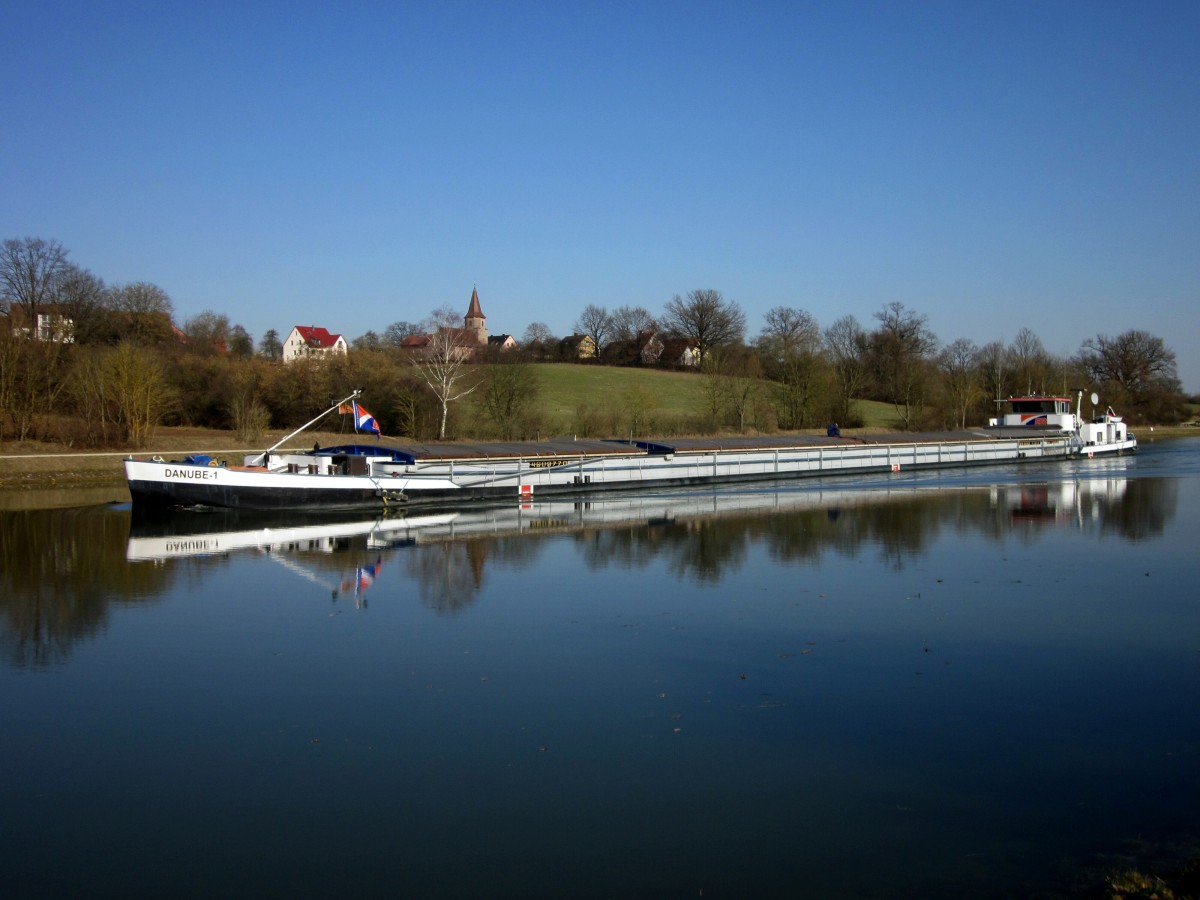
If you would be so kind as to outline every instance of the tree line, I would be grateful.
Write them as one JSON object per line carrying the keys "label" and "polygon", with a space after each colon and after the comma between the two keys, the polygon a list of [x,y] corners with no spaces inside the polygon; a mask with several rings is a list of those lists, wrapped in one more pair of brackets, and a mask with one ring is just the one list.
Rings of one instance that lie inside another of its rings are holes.
{"label": "tree line", "polygon": [[[981,424],[1007,395],[1096,392],[1133,422],[1175,423],[1187,413],[1173,353],[1159,337],[1137,330],[1089,338],[1067,359],[1050,354],[1033,331],[1024,327],[1011,342],[939,341],[923,315],[899,302],[884,304],[866,325],[848,314],[823,327],[802,307],[777,306],[767,312],[761,332],[748,338],[743,309],[717,290],[701,289],[671,298],[657,316],[642,306],[586,306],[574,323],[575,333],[590,340],[592,355],[581,361],[577,341],[560,340],[543,322],[530,323],[516,351],[480,351],[466,345],[458,312],[442,307],[421,324],[401,321],[354,339],[346,356],[279,364],[282,347],[276,331],[267,332],[256,348],[252,335],[223,315],[208,310],[177,325],[168,293],[148,282],[111,285],[71,262],[59,242],[29,238],[5,240],[0,261],[0,440],[47,439],[88,446],[141,445],[159,423],[233,429],[249,442],[271,427],[287,428],[313,417],[350,386],[361,387],[386,434],[418,438],[465,437],[527,438],[556,428],[596,434],[656,428],[790,430],[818,427],[833,420],[848,428],[861,424],[860,400],[889,403],[906,429],[950,428]],[[695,377],[695,412],[686,422],[657,422],[644,410],[653,398],[626,398],[621,422],[580,410],[574,422],[550,422],[538,407],[534,363],[566,360],[595,365],[681,368]],[[673,343],[694,352],[687,366],[665,350]],[[419,352],[404,348],[404,339],[417,333],[430,336]]]}

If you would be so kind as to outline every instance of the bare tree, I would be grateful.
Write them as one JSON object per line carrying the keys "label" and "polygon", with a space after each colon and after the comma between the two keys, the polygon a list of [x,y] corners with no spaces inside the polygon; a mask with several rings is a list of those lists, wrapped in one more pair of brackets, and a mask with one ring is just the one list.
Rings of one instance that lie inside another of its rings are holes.
{"label": "bare tree", "polygon": [[573,326],[578,334],[582,334],[591,338],[595,347],[595,354],[597,361],[601,358],[603,349],[607,344],[609,337],[613,332],[614,326],[613,318],[606,308],[588,303]]}
{"label": "bare tree", "polygon": [[624,305],[614,310],[612,317],[614,338],[627,346],[625,354],[629,362],[644,362],[646,346],[653,339],[658,328],[658,323],[652,314],[644,307]]}
{"label": "bare tree", "polygon": [[438,440],[445,440],[449,405],[474,391],[479,383],[469,378],[469,363],[475,344],[474,337],[461,327],[462,317],[450,307],[442,307],[433,313],[429,322],[429,343],[412,356],[412,366],[436,397],[440,405]]}
{"label": "bare tree", "polygon": [[1177,375],[1176,355],[1160,338],[1140,330],[1130,330],[1114,338],[1098,335],[1085,341],[1076,359],[1078,364],[1105,392],[1110,402],[1127,407],[1143,421],[1176,422],[1183,413],[1182,387]]}
{"label": "bare tree", "polygon": [[755,343],[764,365],[766,374],[773,382],[772,391],[779,423],[782,428],[800,428],[811,424],[814,395],[817,390],[821,333],[814,317],[808,311],[784,307],[776,307],[766,312],[766,325]]}
{"label": "bare tree", "polygon": [[522,343],[526,345],[537,343],[547,346],[556,341],[556,337],[552,331],[545,323],[539,322],[532,322],[527,327],[522,337]]}
{"label": "bare tree", "polygon": [[0,329],[0,436],[6,432],[6,420],[10,420],[13,436],[18,440],[25,440],[33,436],[35,423],[41,413],[53,408],[55,399],[65,386],[65,380],[61,375],[64,359],[63,342],[53,340],[32,340],[6,329]]}
{"label": "bare tree", "polygon": [[385,344],[395,347],[401,346],[405,338],[415,335],[420,334],[422,330],[419,324],[403,320],[399,320],[387,326],[382,339]]}
{"label": "bare tree", "polygon": [[947,396],[955,416],[955,426],[965,428],[968,412],[980,393],[979,368],[979,348],[969,339],[959,338],[942,349],[937,358],[937,367],[942,377]]}
{"label": "bare tree", "polygon": [[1103,334],[1087,339],[1082,345],[1079,358],[1091,377],[1100,382],[1112,381],[1129,391],[1137,391],[1153,386],[1165,386],[1176,391],[1178,383],[1175,352],[1166,347],[1162,339],[1140,330],[1130,330],[1113,339]]}
{"label": "bare tree", "polygon": [[75,344],[109,343],[116,338],[111,316],[109,292],[102,280],[87,270],[68,263],[58,278],[57,302],[64,319],[70,322],[70,337]]}
{"label": "bare tree", "polygon": [[702,359],[713,349],[742,341],[746,322],[744,313],[736,302],[725,299],[719,291],[708,289],[697,289],[688,293],[686,299],[676,295],[665,307],[663,323],[666,328],[679,335],[694,341]]}
{"label": "bare tree", "polygon": [[0,251],[0,302],[4,312],[11,315],[16,309],[25,315],[29,329],[35,328],[42,308],[55,302],[59,279],[67,269],[67,252],[58,241],[27,237],[23,239],[6,239]]}
{"label": "bare tree", "polygon": [[530,365],[517,362],[500,362],[488,366],[479,398],[484,410],[495,426],[501,438],[507,440],[522,436],[527,418],[537,399],[539,384]]}
{"label": "bare tree", "polygon": [[820,344],[821,332],[815,318],[806,310],[780,306],[770,309],[765,316],[765,325],[758,341],[760,352],[767,356],[780,357],[803,350],[814,351]]}
{"label": "bare tree", "polygon": [[356,350],[376,351],[382,349],[384,345],[383,341],[377,333],[372,330],[368,330],[367,332],[351,341],[351,347]]}
{"label": "bare tree", "polygon": [[762,385],[762,372],[761,361],[757,354],[742,351],[728,354],[721,361],[722,374],[726,382],[725,392],[731,412],[737,420],[739,432],[744,432]]}
{"label": "bare tree", "polygon": [[146,351],[129,341],[123,341],[119,346],[108,352],[103,361],[101,376],[105,386],[105,394],[113,404],[117,422],[124,430],[126,440],[134,447],[143,447],[152,430],[159,424],[171,405],[172,396],[164,368],[157,355]]}
{"label": "bare tree", "polygon": [[532,322],[527,327],[522,335],[520,348],[524,357],[529,360],[542,360],[556,356],[559,351],[559,340],[545,323],[539,322]]}
{"label": "bare tree", "polygon": [[1009,355],[1015,379],[1019,389],[1023,389],[1026,393],[1033,394],[1035,387],[1039,391],[1045,391],[1045,377],[1049,367],[1049,356],[1040,339],[1031,329],[1024,327],[1017,334],[1009,348]]}
{"label": "bare tree", "polygon": [[193,352],[210,354],[228,350],[231,333],[231,326],[228,316],[208,309],[185,321],[183,330],[188,340],[189,349]]}
{"label": "bare tree", "polygon": [[114,287],[111,292],[113,308],[125,322],[127,337],[137,343],[144,345],[168,338],[171,332],[173,307],[169,296],[158,286],[144,281]]}
{"label": "bare tree", "polygon": [[902,302],[890,302],[874,315],[880,325],[869,337],[871,367],[880,398],[892,403],[906,429],[911,429],[923,407],[926,375],[930,357],[936,347],[937,339],[927,326],[927,317],[906,308]]}
{"label": "bare tree", "polygon": [[836,399],[833,411],[835,419],[847,425],[858,423],[859,419],[854,409],[854,401],[860,397],[868,379],[867,360],[867,334],[854,315],[846,315],[835,321],[824,333],[824,344],[831,361],[836,380]]}
{"label": "bare tree", "polygon": [[992,402],[997,404],[1008,396],[1007,386],[1008,372],[1008,353],[1002,341],[993,341],[980,348],[977,354],[977,363],[980,373],[982,386],[985,396]]}

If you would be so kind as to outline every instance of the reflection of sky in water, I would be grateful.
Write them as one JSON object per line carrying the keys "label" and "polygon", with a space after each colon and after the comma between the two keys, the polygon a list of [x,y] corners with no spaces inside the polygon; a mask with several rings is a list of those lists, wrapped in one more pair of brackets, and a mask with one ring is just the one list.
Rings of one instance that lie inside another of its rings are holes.
{"label": "reflection of sky in water", "polygon": [[[1063,488],[1061,476],[1044,491],[931,492],[914,503],[757,517],[730,524],[693,522],[374,550],[348,543],[336,553],[291,554],[287,566],[258,551],[154,564],[169,575],[157,604],[109,608],[104,626],[50,668],[0,668],[0,762],[8,773],[3,861],[17,892],[67,893],[82,884],[146,893],[178,889],[182,873],[196,893],[384,892],[428,895],[649,894],[1012,896],[1064,879],[1063,861],[1095,859],[1136,835],[1152,842],[1188,833],[1200,795],[1200,723],[1194,699],[1200,678],[1200,609],[1192,597],[1200,519],[1200,478],[1163,482],[1150,452],[1102,492]],[[335,587],[381,554],[384,563],[363,604]],[[1069,507],[1067,514],[1028,515],[1040,498]]]}

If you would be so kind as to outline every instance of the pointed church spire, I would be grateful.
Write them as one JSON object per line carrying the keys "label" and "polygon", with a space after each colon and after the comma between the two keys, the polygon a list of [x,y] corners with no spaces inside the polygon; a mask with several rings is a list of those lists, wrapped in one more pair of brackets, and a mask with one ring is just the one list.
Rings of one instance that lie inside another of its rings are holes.
{"label": "pointed church spire", "polygon": [[464,317],[464,329],[473,334],[477,343],[485,347],[488,342],[488,335],[485,318],[479,302],[477,290],[474,286],[468,311]]}
{"label": "pointed church spire", "polygon": [[473,290],[468,310],[465,317],[467,319],[486,319],[482,312],[477,291],[473,286]]}

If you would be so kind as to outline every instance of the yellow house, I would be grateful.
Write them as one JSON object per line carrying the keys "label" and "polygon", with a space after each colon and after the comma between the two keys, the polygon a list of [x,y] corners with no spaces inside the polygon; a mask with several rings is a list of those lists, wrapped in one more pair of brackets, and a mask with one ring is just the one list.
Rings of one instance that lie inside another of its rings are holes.
{"label": "yellow house", "polygon": [[573,334],[562,339],[563,358],[590,359],[596,358],[596,343],[590,335]]}

